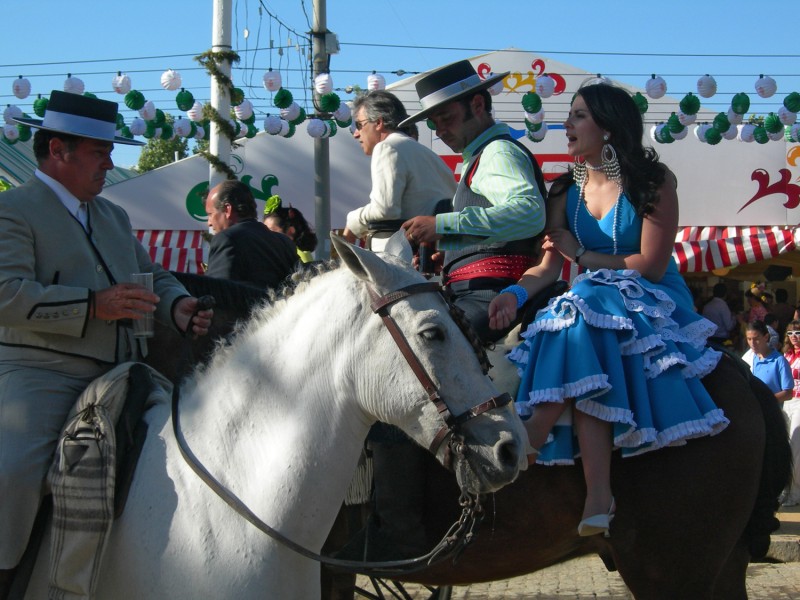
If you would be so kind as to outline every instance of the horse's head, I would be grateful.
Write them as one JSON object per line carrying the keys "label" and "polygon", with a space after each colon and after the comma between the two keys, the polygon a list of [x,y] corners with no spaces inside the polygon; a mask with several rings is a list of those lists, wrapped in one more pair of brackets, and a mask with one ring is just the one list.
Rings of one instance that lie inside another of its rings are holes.
{"label": "horse's head", "polygon": [[[356,394],[365,410],[374,418],[398,426],[419,444],[430,449],[444,463],[448,462],[448,447],[458,446],[464,451],[454,453],[453,466],[461,488],[474,493],[491,492],[514,480],[519,470],[525,466],[524,447],[525,432],[510,403],[496,400],[502,397],[492,382],[484,373],[476,351],[451,315],[450,308],[435,286],[410,267],[411,251],[401,234],[387,244],[387,253],[380,255],[355,247],[333,236],[333,244],[345,266],[361,282],[362,302],[374,311],[356,325],[361,340],[370,347],[352,375]],[[463,444],[451,443],[462,438]]]}

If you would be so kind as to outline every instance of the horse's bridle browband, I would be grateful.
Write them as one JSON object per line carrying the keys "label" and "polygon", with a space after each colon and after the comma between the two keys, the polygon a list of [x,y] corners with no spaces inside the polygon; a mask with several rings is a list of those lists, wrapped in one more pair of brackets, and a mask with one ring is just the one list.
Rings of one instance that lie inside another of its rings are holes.
{"label": "horse's bridle browband", "polygon": [[369,285],[368,289],[372,299],[371,309],[380,316],[401,352],[428,395],[429,400],[434,403],[444,423],[431,442],[429,450],[435,455],[444,441],[450,436],[451,443],[445,456],[445,466],[449,467],[453,445],[459,448],[463,446],[463,441],[458,433],[460,426],[471,419],[487,411],[507,405],[512,401],[508,392],[491,398],[456,417],[451,412],[441,397],[437,387],[428,374],[389,312],[388,308],[396,302],[418,293],[442,293],[439,284],[435,282],[413,284],[381,296]]}

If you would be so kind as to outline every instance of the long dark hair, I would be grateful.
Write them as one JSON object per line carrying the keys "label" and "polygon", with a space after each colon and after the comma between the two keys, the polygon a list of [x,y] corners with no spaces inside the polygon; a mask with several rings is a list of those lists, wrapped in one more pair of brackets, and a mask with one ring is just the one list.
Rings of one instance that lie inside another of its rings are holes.
{"label": "long dark hair", "polygon": [[[659,199],[658,191],[666,178],[666,168],[659,160],[659,156],[652,147],[644,147],[643,143],[644,127],[641,114],[631,96],[626,90],[609,84],[599,83],[581,87],[572,99],[578,96],[583,98],[594,121],[599,127],[609,132],[611,144],[616,151],[623,179],[623,187],[638,215],[643,216],[652,212]],[[563,193],[574,181],[571,170],[554,183],[553,195]]]}
{"label": "long dark hair", "polygon": [[[784,334],[783,353],[785,354],[789,353],[794,354],[795,352],[795,348],[790,339],[787,332],[787,334]],[[800,331],[800,321],[796,319],[787,324],[786,331]]]}
{"label": "long dark hair", "polygon": [[286,207],[280,206],[264,216],[264,220],[271,218],[275,219],[276,223],[280,230],[286,233],[292,226],[295,231],[293,240],[297,248],[303,251],[312,252],[316,249],[318,242],[317,236],[300,211],[292,206]]}

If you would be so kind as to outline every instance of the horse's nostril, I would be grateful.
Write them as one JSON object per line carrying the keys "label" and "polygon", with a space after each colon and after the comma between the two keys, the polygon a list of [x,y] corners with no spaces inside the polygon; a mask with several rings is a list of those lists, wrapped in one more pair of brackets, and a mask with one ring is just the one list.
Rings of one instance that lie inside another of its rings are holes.
{"label": "horse's nostril", "polygon": [[520,448],[518,444],[513,441],[500,443],[497,453],[498,463],[506,467],[516,468],[519,458]]}

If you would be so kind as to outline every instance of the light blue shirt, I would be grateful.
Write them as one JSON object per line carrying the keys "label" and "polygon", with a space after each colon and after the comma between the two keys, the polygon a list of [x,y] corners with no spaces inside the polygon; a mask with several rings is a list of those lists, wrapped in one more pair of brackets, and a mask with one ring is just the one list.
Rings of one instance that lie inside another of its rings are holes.
{"label": "light blue shirt", "polygon": [[763,359],[754,354],[753,358],[752,371],[755,376],[766,384],[773,393],[788,390],[790,391],[794,389],[794,381],[789,363],[782,354],[775,350]]}

